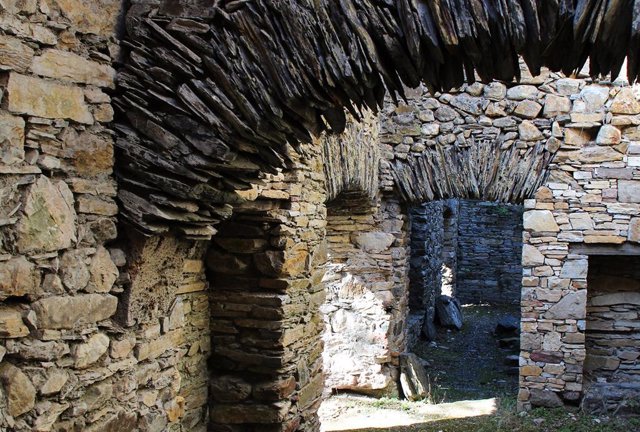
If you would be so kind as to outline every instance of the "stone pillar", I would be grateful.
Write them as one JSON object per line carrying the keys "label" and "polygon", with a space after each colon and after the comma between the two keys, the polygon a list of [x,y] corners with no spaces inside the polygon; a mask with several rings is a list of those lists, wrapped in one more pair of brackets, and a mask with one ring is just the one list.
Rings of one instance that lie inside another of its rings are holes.
{"label": "stone pillar", "polygon": [[[298,155],[294,169],[267,179],[266,185],[253,191],[255,200],[237,209],[233,219],[222,224],[207,256],[211,285],[211,328],[213,351],[211,370],[210,428],[217,431],[315,431],[319,429],[317,413],[324,384],[322,369],[322,335],[323,324],[319,309],[325,298],[324,286],[321,282],[326,258],[324,239],[325,218],[323,180],[316,169],[317,158],[301,159]],[[313,155],[313,147],[306,155]]]}

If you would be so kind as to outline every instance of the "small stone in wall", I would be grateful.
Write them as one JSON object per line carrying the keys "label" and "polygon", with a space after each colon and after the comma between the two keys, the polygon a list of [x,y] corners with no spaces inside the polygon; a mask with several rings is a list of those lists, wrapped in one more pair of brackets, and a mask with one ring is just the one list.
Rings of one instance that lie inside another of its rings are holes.
{"label": "small stone in wall", "polygon": [[104,247],[99,246],[91,261],[89,269],[90,277],[89,285],[87,289],[88,292],[92,292],[105,293],[109,292],[112,288],[119,275],[118,269],[113,262],[109,253]]}
{"label": "small stone in wall", "polygon": [[25,122],[20,116],[13,116],[7,113],[0,112],[0,162],[7,165],[15,164],[23,161],[25,156],[24,146],[25,132],[24,134]]}
{"label": "small stone in wall", "polygon": [[623,88],[614,99],[610,109],[613,114],[630,114],[632,115],[640,113],[640,102],[635,96],[632,88]]}
{"label": "small stone in wall", "polygon": [[552,212],[548,210],[531,210],[524,213],[523,220],[523,229],[534,232],[558,232],[559,228],[555,220]]}
{"label": "small stone in wall", "polygon": [[87,259],[86,254],[83,250],[70,250],[65,252],[60,260],[60,273],[61,279],[65,287],[72,292],[76,292],[86,287],[90,279],[90,273],[85,261]]}
{"label": "small stone in wall", "polygon": [[59,392],[67,382],[69,378],[68,372],[60,369],[55,369],[53,370],[47,370],[47,379],[43,385],[39,389],[40,394],[47,396],[54,394]]}
{"label": "small stone in wall", "polygon": [[522,252],[522,264],[525,266],[539,266],[544,264],[545,258],[543,254],[535,246],[524,244]]}
{"label": "small stone in wall", "polygon": [[29,328],[24,324],[20,310],[7,306],[0,306],[0,338],[20,338],[29,335]]}
{"label": "small stone in wall", "polygon": [[40,273],[33,264],[23,257],[16,257],[6,261],[0,262],[0,301],[13,296],[19,297],[22,296],[34,297],[40,292]]}
{"label": "small stone in wall", "polygon": [[389,249],[395,240],[395,235],[382,232],[370,232],[366,233],[358,234],[355,238],[356,245],[365,252],[379,253]]}
{"label": "small stone in wall", "polygon": [[46,176],[40,176],[36,182],[29,188],[22,215],[16,228],[18,251],[22,253],[37,251],[42,252],[50,252],[68,248],[76,241],[76,214],[73,207],[73,195],[66,183],[59,181],[53,184]]}
{"label": "small stone in wall", "polygon": [[74,353],[74,367],[78,369],[83,369],[88,367],[97,361],[106,353],[109,346],[109,337],[101,333],[93,335],[87,342],[77,346]]}
{"label": "small stone in wall", "polygon": [[632,218],[629,225],[628,240],[634,242],[640,243],[640,218]]}
{"label": "small stone in wall", "polygon": [[544,315],[544,319],[584,319],[586,316],[586,290],[579,290],[581,291],[572,292],[566,295],[557,303],[552,306]]}
{"label": "small stone in wall", "polygon": [[7,400],[7,411],[12,417],[17,417],[31,410],[35,404],[36,390],[29,378],[17,367],[7,362],[5,362],[0,365],[0,382],[3,386]]}
{"label": "small stone in wall", "polygon": [[530,389],[530,401],[533,406],[542,407],[553,408],[562,407],[565,405],[560,398],[557,393],[549,390],[535,389]]}
{"label": "small stone in wall", "polygon": [[609,87],[597,85],[589,85],[584,87],[580,93],[580,100],[584,102],[584,112],[591,113],[602,111],[609,97]]}
{"label": "small stone in wall", "polygon": [[35,302],[32,307],[37,314],[39,327],[43,329],[71,329],[78,325],[90,325],[108,318],[114,315],[116,311],[118,298],[112,295],[90,294],[85,295],[48,297]]}
{"label": "small stone in wall", "polygon": [[525,120],[519,125],[518,130],[520,138],[525,141],[537,141],[543,139],[544,137],[541,131],[536,127],[534,123],[528,120]]}
{"label": "small stone in wall", "polygon": [[555,117],[559,115],[568,113],[571,109],[571,102],[569,98],[562,96],[548,94],[545,99],[544,108],[543,112],[545,117],[550,118]]}
{"label": "small stone in wall", "polygon": [[85,124],[93,124],[93,118],[84,99],[84,93],[81,88],[33,77],[26,76],[11,72],[7,85],[6,106],[9,111],[18,114],[23,114],[52,119],[69,119]]}
{"label": "small stone in wall", "polygon": [[32,72],[37,75],[53,78],[65,81],[95,85],[101,87],[115,88],[115,70],[111,67],[94,61],[88,60],[72,52],[53,49],[47,49],[41,55],[34,58],[31,67]]}
{"label": "small stone in wall", "polygon": [[614,145],[620,143],[621,137],[621,133],[619,129],[614,126],[610,125],[603,125],[599,131],[596,139],[596,143],[600,145]]}
{"label": "small stone in wall", "polygon": [[640,203],[640,180],[618,180],[618,198],[620,202],[627,203]]}

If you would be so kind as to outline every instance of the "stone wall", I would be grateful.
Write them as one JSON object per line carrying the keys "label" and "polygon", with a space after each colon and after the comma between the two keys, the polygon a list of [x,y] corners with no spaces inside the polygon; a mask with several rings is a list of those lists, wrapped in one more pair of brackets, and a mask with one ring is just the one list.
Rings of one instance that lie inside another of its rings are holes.
{"label": "stone wall", "polygon": [[550,169],[551,173],[544,187],[540,188],[533,199],[525,201],[524,223],[521,364],[521,389],[519,394],[520,406],[526,408],[538,405],[560,405],[580,400],[584,382],[585,338],[589,251],[595,246],[608,248],[611,252],[635,245],[640,241],[637,230],[640,207],[640,148],[637,143],[640,103],[630,87],[569,79],[562,79],[548,84],[547,91],[564,100],[571,112],[555,118],[551,133],[560,140],[560,149]]}
{"label": "stone wall", "polygon": [[411,209],[411,254],[409,280],[409,310],[410,310],[408,331],[410,336],[409,347],[414,346],[418,341],[422,333],[429,334],[429,327],[424,327],[425,323],[432,323],[435,315],[435,299],[441,294],[443,262],[443,252],[445,234],[444,225],[444,201],[435,201]]}
{"label": "stone wall", "polygon": [[327,218],[328,266],[324,281],[327,289],[327,301],[322,308],[326,326],[324,337],[325,346],[324,357],[327,389],[350,390],[372,394],[387,394],[396,392],[398,357],[405,350],[406,342],[405,322],[407,313],[407,277],[401,270],[407,268],[407,256],[406,221],[398,202],[383,199],[367,213],[350,215],[334,214],[330,204]]}
{"label": "stone wall", "polygon": [[122,4],[118,1],[16,1],[0,4],[0,285],[0,430],[81,430],[203,430],[206,426],[206,393],[208,377],[206,361],[210,347],[207,300],[202,262],[203,244],[166,238],[144,238],[116,227],[116,183],[113,177],[114,153],[112,133],[106,126],[114,118],[109,94],[114,87],[115,71],[111,64],[117,60],[119,49],[115,34]]}
{"label": "stone wall", "polygon": [[456,286],[455,295],[463,304],[519,304],[520,299],[522,272],[521,257],[522,253],[522,206],[465,200],[460,200],[458,219],[457,254],[457,266],[453,269],[456,276]]}

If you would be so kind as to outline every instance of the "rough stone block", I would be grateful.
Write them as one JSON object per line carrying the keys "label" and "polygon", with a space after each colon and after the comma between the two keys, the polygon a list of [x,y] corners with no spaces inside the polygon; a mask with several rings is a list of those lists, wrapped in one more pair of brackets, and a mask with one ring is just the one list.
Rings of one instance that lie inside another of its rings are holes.
{"label": "rough stone block", "polygon": [[109,337],[102,333],[98,333],[90,337],[88,342],[77,345],[74,352],[74,367],[78,369],[83,369],[90,366],[96,362],[106,353],[109,346]]}
{"label": "rough stone block", "polygon": [[9,297],[15,296],[18,297],[22,296],[35,297],[40,290],[40,273],[33,264],[23,257],[16,257],[6,261],[0,262],[0,301],[4,300]]}
{"label": "rough stone block", "polygon": [[93,118],[84,99],[84,93],[81,88],[57,83],[53,81],[11,73],[7,85],[6,106],[9,111],[18,114],[24,114],[53,119],[69,119],[85,124],[93,124]]}
{"label": "rough stone block", "polygon": [[14,70],[21,73],[26,72],[30,65],[34,54],[34,50],[19,39],[8,35],[0,35],[0,70]]}
{"label": "rough stone block", "polygon": [[84,295],[51,297],[40,300],[33,304],[33,309],[37,315],[39,328],[46,329],[69,329],[79,326],[87,326],[106,319],[114,315],[116,311],[118,301],[117,297],[111,295],[89,294]]}
{"label": "rough stone block", "polygon": [[640,180],[618,180],[618,201],[625,203],[640,203]]}
{"label": "rough stone block", "polygon": [[53,184],[46,176],[41,176],[29,189],[26,199],[22,216],[16,228],[18,251],[22,253],[33,252],[49,252],[69,248],[76,239],[76,216],[73,206],[73,196],[66,183],[59,181]]}
{"label": "rough stone block", "polygon": [[31,410],[35,404],[36,390],[29,378],[17,367],[7,362],[0,363],[0,381],[3,385],[6,396],[8,413],[14,417],[17,417]]}
{"label": "rough stone block", "polygon": [[111,67],[94,61],[88,60],[76,54],[70,52],[53,49],[47,49],[41,55],[34,58],[31,67],[32,72],[37,75],[71,82],[95,85],[99,87],[107,87],[111,88],[115,87],[115,70]]}
{"label": "rough stone block", "polygon": [[524,213],[523,218],[523,226],[525,230],[529,230],[535,232],[559,232],[559,227],[555,220],[552,212],[548,210],[531,210]]}
{"label": "rough stone block", "polygon": [[587,295],[586,290],[579,290],[581,291],[572,292],[564,296],[559,302],[555,304],[546,312],[544,314],[544,319],[584,319],[586,316],[586,301]]}
{"label": "rough stone block", "polygon": [[7,338],[18,338],[26,336],[29,334],[29,330],[23,321],[21,312],[19,310],[6,306],[0,306],[0,339]]}
{"label": "rough stone block", "polygon": [[24,161],[25,122],[21,117],[11,115],[5,112],[0,111],[0,163],[8,165],[15,164]]}

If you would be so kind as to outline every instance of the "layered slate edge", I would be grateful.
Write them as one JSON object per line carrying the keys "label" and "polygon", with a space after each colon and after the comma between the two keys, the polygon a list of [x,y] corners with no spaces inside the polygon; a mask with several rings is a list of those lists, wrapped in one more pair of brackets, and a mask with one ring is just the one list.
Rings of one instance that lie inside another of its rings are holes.
{"label": "layered slate edge", "polygon": [[[118,79],[119,91],[113,102],[118,112],[117,133],[119,194],[123,217],[147,234],[177,231],[188,238],[201,239],[215,235],[215,224],[231,215],[233,206],[244,201],[236,192],[249,189],[265,173],[273,173],[290,163],[290,150],[326,131],[340,134],[345,128],[348,113],[360,120],[365,110],[380,111],[387,91],[394,100],[404,96],[403,88],[426,84],[432,91],[449,90],[475,78],[511,81],[519,78],[518,56],[522,56],[534,75],[544,66],[570,73],[581,68],[590,56],[592,74],[618,74],[628,53],[628,80],[635,81],[640,73],[640,2],[601,2],[590,0],[517,1],[441,0],[257,0],[249,1],[214,2],[215,6],[197,9],[173,4],[155,9],[132,7],[127,20],[127,34],[122,44],[128,51]],[[409,175],[429,159],[395,167],[396,178],[420,176]],[[424,200],[425,192],[404,190],[403,198]]]}

